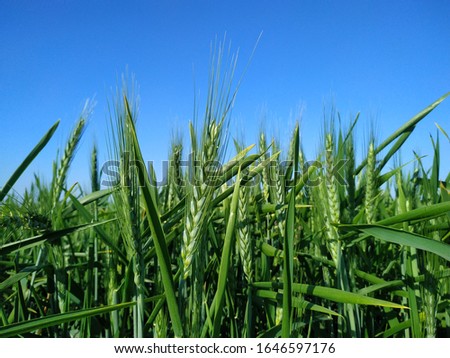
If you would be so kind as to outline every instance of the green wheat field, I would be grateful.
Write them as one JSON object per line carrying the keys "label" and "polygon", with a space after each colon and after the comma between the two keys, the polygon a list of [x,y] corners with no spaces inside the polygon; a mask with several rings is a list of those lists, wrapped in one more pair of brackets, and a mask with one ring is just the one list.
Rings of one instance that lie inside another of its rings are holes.
{"label": "green wheat field", "polygon": [[[368,132],[366,148],[358,148],[354,133],[359,124],[357,116],[345,126],[330,119],[324,123],[319,155],[314,158],[305,158],[298,124],[293,127],[289,138],[270,138],[262,129],[254,143],[243,143],[229,135],[229,117],[238,90],[232,86],[235,61],[224,67],[220,53],[212,57],[206,106],[188,128],[184,128],[189,144],[174,136],[168,157],[165,182],[157,182],[154,170],[143,156],[136,131],[137,110],[134,95],[124,85],[113,100],[110,112],[107,175],[94,147],[89,165],[91,175],[89,192],[66,179],[89,116],[89,110],[83,111],[60,154],[54,159],[52,180],[47,185],[38,175],[23,194],[17,195],[14,184],[55,133],[59,122],[41,132],[46,134],[0,188],[0,337],[366,337],[450,337],[450,208],[449,173],[440,172],[440,140],[450,140],[444,128],[439,126],[430,141],[434,155],[430,168],[425,168],[421,157],[415,155],[407,164],[398,160],[399,150],[422,120],[450,94],[446,94],[424,109],[386,138],[376,138]],[[355,153],[364,153],[360,161]]]}

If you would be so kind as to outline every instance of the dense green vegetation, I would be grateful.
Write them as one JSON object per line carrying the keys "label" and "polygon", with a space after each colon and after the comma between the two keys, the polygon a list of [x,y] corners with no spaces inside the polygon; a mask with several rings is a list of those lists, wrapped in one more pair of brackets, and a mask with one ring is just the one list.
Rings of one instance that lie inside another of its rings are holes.
{"label": "dense green vegetation", "polygon": [[[450,337],[450,193],[446,186],[450,175],[440,172],[439,134],[431,140],[434,156],[431,168],[424,168],[420,157],[414,157],[413,171],[407,173],[399,162],[394,170],[385,165],[393,158],[420,122],[450,94],[445,95],[420,112],[378,145],[375,137],[370,137],[364,161],[356,159],[354,129],[358,123],[358,117],[345,129],[330,120],[325,127],[321,152],[317,158],[305,158],[298,124],[293,128],[291,138],[269,139],[262,130],[255,144],[234,141],[235,157],[224,162],[233,143],[227,136],[228,120],[236,92],[231,89],[234,64],[223,74],[220,56],[212,68],[204,116],[189,128],[191,144],[187,147],[176,137],[171,146],[166,182],[157,185],[153,170],[142,155],[135,128],[136,114],[133,97],[124,89],[116,99],[111,117],[109,155],[119,166],[102,175],[96,149],[91,153],[91,191],[87,193],[77,184],[66,183],[67,173],[86,124],[88,112],[83,112],[76,124],[61,157],[55,159],[52,181],[46,186],[38,176],[22,196],[15,195],[14,183],[49,141],[57,128],[58,122],[49,130],[0,190],[0,337],[381,337]],[[285,153],[280,148],[280,141],[291,143]],[[104,180],[112,182],[110,186],[101,185]],[[440,134],[449,139],[441,127]]]}

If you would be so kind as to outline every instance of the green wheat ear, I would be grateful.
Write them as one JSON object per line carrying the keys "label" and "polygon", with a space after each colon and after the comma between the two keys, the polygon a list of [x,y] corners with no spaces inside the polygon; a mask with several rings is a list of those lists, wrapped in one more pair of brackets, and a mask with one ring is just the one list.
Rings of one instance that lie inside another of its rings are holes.
{"label": "green wheat ear", "polygon": [[249,207],[249,203],[251,200],[249,196],[249,188],[242,187],[239,194],[238,215],[238,219],[236,235],[237,236],[239,253],[241,260],[244,274],[248,283],[251,283],[253,280],[253,249],[254,245],[250,231],[250,223],[249,225],[250,216],[248,215]]}
{"label": "green wheat ear", "polygon": [[52,199],[53,197],[52,208],[56,207],[57,203],[64,188],[67,175],[70,165],[73,160],[75,153],[85,129],[86,122],[92,112],[92,104],[88,101],[87,101],[84,109],[72,132],[66,144],[63,155],[58,163],[54,162],[54,170],[56,171],[52,185]]}
{"label": "green wheat ear", "polygon": [[376,215],[376,174],[375,169],[376,157],[374,143],[372,139],[369,144],[366,172],[366,181],[365,204],[365,211],[367,223],[371,224],[375,221]]}

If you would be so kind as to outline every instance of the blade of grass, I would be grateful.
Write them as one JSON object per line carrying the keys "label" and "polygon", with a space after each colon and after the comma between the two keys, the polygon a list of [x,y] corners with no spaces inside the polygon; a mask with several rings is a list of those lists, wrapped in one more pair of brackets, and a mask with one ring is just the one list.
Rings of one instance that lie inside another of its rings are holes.
{"label": "blade of grass", "polygon": [[[344,303],[364,305],[371,305],[385,307],[389,307],[401,309],[407,309],[408,307],[392,302],[362,295],[357,293],[349,292],[333,288],[321,286],[305,284],[294,283],[292,288],[294,292],[296,292],[321,298],[340,303]],[[261,288],[266,289],[271,288],[275,290],[281,290],[284,284],[280,282],[256,282],[251,285],[256,288]]]}
{"label": "blade of grass", "polygon": [[[450,92],[448,92],[420,112],[399,128],[390,136],[378,146],[375,150],[375,154],[377,154],[381,151],[398,137],[404,133],[410,130],[425,117],[432,111],[443,101],[450,95]],[[364,167],[367,163],[367,159],[362,161],[362,162],[355,171],[356,176]]]}
{"label": "blade of grass", "polygon": [[441,131],[448,140],[450,143],[450,137],[444,129],[437,123],[435,123],[436,127]]}
{"label": "blade of grass", "polygon": [[356,230],[375,237],[384,241],[412,247],[433,253],[449,261],[450,261],[450,245],[445,243],[416,234],[397,229],[376,225],[339,225],[339,228],[347,230]]}
{"label": "blade of grass", "polygon": [[[77,200],[82,206],[85,206],[97,201],[108,196],[113,193],[115,189],[102,189],[104,190],[99,190],[91,193]],[[63,211],[63,216],[66,217],[71,213],[73,212],[75,208],[74,205],[68,205]]]}
{"label": "blade of grass", "polygon": [[232,249],[234,246],[234,234],[239,197],[240,179],[240,170],[237,175],[230,207],[230,212],[224,240],[224,244],[221,257],[219,272],[217,289],[214,300],[215,300],[215,307],[213,329],[213,337],[218,337],[219,335],[223,312],[223,308],[225,297],[225,293],[227,285],[228,275],[232,253]]}
{"label": "blade of grass", "polygon": [[[105,244],[116,252],[121,260],[125,263],[127,260],[125,253],[116,245],[110,239],[107,233],[99,226],[95,226],[94,229],[101,239]],[[71,194],[69,194],[70,200],[71,198],[72,203],[78,212],[86,221],[91,222],[95,219],[91,212],[84,207],[82,203]]]}
{"label": "blade of grass", "polygon": [[411,320],[409,319],[394,326],[380,333],[378,336],[382,336],[384,338],[388,338],[393,336],[398,333],[407,329],[411,327]]}
{"label": "blade of grass", "polygon": [[48,131],[43,137],[14,172],[5,184],[0,191],[0,202],[2,201],[18,179],[29,165],[40,152],[46,145],[53,135],[56,130],[58,126],[60,121],[58,120]]}
{"label": "blade of grass", "polygon": [[381,160],[376,170],[377,173],[381,173],[381,171],[394,154],[397,153],[402,146],[410,136],[413,131],[415,127],[410,127],[412,128],[408,128],[405,132],[401,134],[399,138],[394,144],[389,151]]}
{"label": "blade of grass", "polygon": [[0,327],[0,338],[12,337],[35,331],[36,330],[46,328],[64,323],[65,323],[110,312],[119,310],[133,306],[136,302],[129,302],[127,303],[123,303],[111,306],[106,306],[99,308],[93,308],[58,314],[50,315],[45,317],[17,323],[2,327]]}
{"label": "blade of grass", "polygon": [[[241,186],[249,182],[258,175],[260,175],[264,168],[272,162],[276,160],[280,154],[280,152],[277,152],[270,157],[264,160],[251,170],[246,177],[241,179],[240,184]],[[233,193],[233,186],[231,186],[219,195],[213,199],[211,204],[213,207],[216,206]]]}
{"label": "blade of grass", "polygon": [[[132,115],[127,115],[127,125],[130,126],[136,158],[136,164],[138,168],[138,173],[146,214],[151,230],[158,259],[163,284],[166,296],[166,298],[174,332],[177,337],[183,337],[183,332],[182,325],[175,291],[169,253],[166,243],[165,234],[163,230],[158,209],[152,197],[151,185],[137,137],[134,123],[131,119]],[[124,98],[125,106],[128,113],[131,113],[126,96]]]}
{"label": "blade of grass", "polygon": [[444,202],[421,207],[410,211],[406,212],[384,219],[378,221],[374,224],[388,226],[392,225],[406,222],[419,221],[425,221],[431,218],[439,216],[444,215],[450,211],[450,202]]}
{"label": "blade of grass", "polygon": [[0,283],[0,292],[13,285],[34,272],[38,271],[43,267],[41,266],[31,266],[23,269],[19,272],[11,276],[7,279],[4,281]]}
{"label": "blade of grass", "polygon": [[[292,303],[293,307],[314,311],[326,314],[328,315],[339,316],[337,312],[322,306],[315,304],[303,299],[296,297],[292,297]],[[267,299],[276,302],[282,302],[284,295],[273,291],[265,290],[256,290],[255,296],[262,299]]]}
{"label": "blade of grass", "polygon": [[0,247],[0,255],[2,255],[21,250],[40,244],[44,242],[51,242],[56,240],[64,236],[78,231],[83,230],[105,224],[117,220],[115,219],[112,219],[101,222],[80,225],[69,228],[53,231],[48,232],[8,244],[4,245]]}

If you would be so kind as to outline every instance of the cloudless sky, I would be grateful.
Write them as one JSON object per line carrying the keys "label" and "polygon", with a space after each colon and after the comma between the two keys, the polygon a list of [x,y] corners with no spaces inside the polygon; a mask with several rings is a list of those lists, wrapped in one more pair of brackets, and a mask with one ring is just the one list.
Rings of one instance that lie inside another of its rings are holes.
{"label": "cloudless sky", "polygon": [[[194,98],[200,102],[199,117],[206,94],[211,44],[216,39],[230,41],[232,52],[239,51],[237,78],[243,73],[260,33],[261,38],[241,84],[231,118],[231,135],[245,140],[247,144],[257,143],[261,123],[269,134],[287,143],[296,119],[300,119],[303,146],[309,159],[316,157],[324,116],[334,105],[346,125],[360,112],[358,155],[364,155],[371,127],[380,142],[415,114],[450,90],[450,2],[445,0],[369,1],[364,0],[346,1],[301,0],[293,1],[130,1],[70,0],[48,1],[0,0],[0,187],[56,120],[61,119],[60,127],[51,141],[29,168],[16,186],[19,191],[30,184],[34,171],[50,182],[52,165],[58,147],[61,152],[86,99],[95,98],[96,104],[70,173],[69,186],[79,179],[86,188],[89,184],[89,154],[94,142],[99,144],[101,162],[108,160],[107,141],[108,106],[123,73],[133,74],[139,87],[140,105],[138,133],[146,160],[154,160],[156,164],[167,157],[173,132],[179,130],[187,142],[188,121],[193,118]],[[435,121],[450,133],[450,98],[419,124],[401,153],[404,162],[413,158],[412,149],[423,155],[433,156],[430,134],[436,137]],[[446,138],[441,135],[442,177],[446,177],[450,168],[448,157],[450,147]]]}

